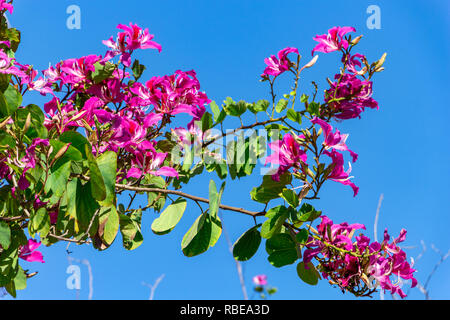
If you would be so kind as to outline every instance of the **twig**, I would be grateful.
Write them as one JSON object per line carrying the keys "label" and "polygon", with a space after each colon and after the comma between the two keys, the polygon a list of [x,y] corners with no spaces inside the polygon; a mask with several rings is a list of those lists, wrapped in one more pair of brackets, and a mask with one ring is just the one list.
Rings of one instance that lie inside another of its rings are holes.
{"label": "twig", "polygon": [[[233,259],[236,263],[236,267],[239,278],[241,288],[244,298],[244,300],[248,300],[248,296],[243,273],[241,263],[233,257]],[[220,214],[221,215],[222,225],[222,229],[226,240],[228,245],[229,251],[232,255],[233,249],[233,245],[230,239],[227,231],[224,224],[222,215]]]}
{"label": "twig", "polygon": [[375,217],[374,226],[374,241],[377,242],[378,242],[377,230],[379,217],[381,206],[382,202],[384,198],[384,196],[385,195],[381,194],[379,199],[377,208]]}
{"label": "twig", "polygon": [[146,286],[151,289],[150,293],[149,300],[153,300],[154,298],[154,294],[156,290],[156,289],[161,281],[162,281],[165,276],[165,274],[162,274],[162,275],[158,277],[153,285],[143,282],[142,285]]}
{"label": "twig", "polygon": [[[137,187],[126,185],[120,184],[116,184],[116,188],[132,191],[145,192],[149,192],[169,194],[177,195],[188,199],[205,203],[209,203],[208,199],[191,195],[180,191],[163,189],[158,188],[142,187]],[[263,216],[266,212],[255,212],[247,210],[240,208],[220,204],[219,207],[224,210],[239,212],[247,215],[254,216]]]}

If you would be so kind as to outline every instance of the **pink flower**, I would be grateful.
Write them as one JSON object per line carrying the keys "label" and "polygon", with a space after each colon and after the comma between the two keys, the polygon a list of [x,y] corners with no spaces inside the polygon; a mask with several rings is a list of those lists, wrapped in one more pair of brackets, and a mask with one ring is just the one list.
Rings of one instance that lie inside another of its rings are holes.
{"label": "pink flower", "polygon": [[[347,69],[350,73],[359,74],[361,70],[362,64],[366,59],[367,58],[363,55],[357,53],[352,56],[348,57],[347,65]],[[346,55],[345,57],[344,55],[342,59],[344,63],[345,61]],[[357,68],[357,67],[360,69],[359,71]]]}
{"label": "pink flower", "polygon": [[297,48],[288,47],[283,49],[278,52],[278,58],[273,55],[269,58],[265,58],[264,62],[265,62],[267,66],[262,75],[262,77],[271,75],[273,76],[277,76],[290,69],[291,63],[287,56],[290,52],[291,53],[295,52],[298,56],[299,53]]}
{"label": "pink flower", "polygon": [[9,58],[9,57],[6,53],[1,50],[0,51],[0,73],[3,74],[12,74],[21,77],[26,75],[16,67],[11,64],[14,60],[13,58]]}
{"label": "pink flower", "polygon": [[[303,256],[303,261],[306,263],[319,256],[323,277],[330,279],[331,283],[338,284],[341,289],[353,292],[361,292],[361,282],[366,285],[366,290],[378,287],[384,290],[389,290],[393,294],[399,294],[402,298],[406,296],[398,284],[392,284],[390,277],[395,276],[412,281],[412,288],[418,283],[413,275],[415,271],[406,260],[406,254],[396,246],[396,241],[400,242],[405,239],[406,231],[402,230],[399,237],[392,243],[388,243],[389,237],[385,231],[385,239],[382,244],[376,242],[370,243],[370,239],[364,235],[356,236],[356,243],[352,239],[355,230],[366,228],[361,224],[355,224],[349,225],[348,223],[334,224],[327,216],[322,216],[322,221],[317,227],[316,238],[309,237]],[[391,248],[395,246],[395,254],[390,253]]]}
{"label": "pink flower", "polygon": [[257,275],[253,277],[253,283],[257,286],[263,286],[267,285],[267,275],[261,274],[262,275]]}
{"label": "pink flower", "polygon": [[124,30],[124,32],[119,32],[117,36],[117,40],[115,42],[112,36],[109,40],[103,40],[103,44],[112,49],[112,51],[108,51],[103,61],[106,61],[111,59],[117,55],[121,55],[120,60],[125,66],[130,67],[131,65],[131,54],[133,50],[140,49],[157,49],[160,53],[162,49],[161,45],[153,41],[154,35],[149,34],[148,29],[143,30],[139,27],[130,23],[129,27],[120,23],[117,27],[119,29]]}
{"label": "pink flower", "polygon": [[143,149],[139,149],[136,151],[135,156],[132,160],[132,167],[128,170],[127,174],[127,178],[133,177],[137,179],[141,178],[145,174],[149,174],[157,176],[162,176],[178,177],[178,172],[173,168],[162,165],[168,153],[159,153],[154,150],[153,146]]}
{"label": "pink flower", "polygon": [[8,10],[10,13],[11,14],[13,13],[13,9],[14,9],[12,4],[11,3],[7,3],[6,0],[0,0],[0,11]]}
{"label": "pink flower", "polygon": [[338,74],[334,78],[340,80],[331,84],[330,89],[325,92],[325,100],[329,105],[333,116],[338,119],[348,119],[360,117],[360,114],[364,111],[366,107],[378,109],[378,103],[372,97],[372,82],[367,80],[362,81],[353,74],[346,74],[342,75]]}
{"label": "pink flower", "polygon": [[323,131],[325,138],[323,145],[328,149],[332,148],[336,150],[348,151],[352,157],[353,162],[357,161],[358,155],[349,149],[346,144],[346,141],[349,135],[347,134],[341,134],[339,130],[336,130],[333,134],[333,128],[330,124],[319,118],[315,117],[310,121],[314,124],[319,124]]}
{"label": "pink flower", "polygon": [[293,167],[298,171],[301,167],[300,162],[306,163],[307,159],[307,155],[305,151],[301,149],[300,145],[294,138],[291,134],[285,134],[281,142],[279,140],[271,143],[269,145],[273,152],[272,155],[268,156],[265,164],[270,163],[279,165],[278,172],[271,177],[275,180],[279,181],[281,175],[286,172]]}
{"label": "pink flower", "polygon": [[46,139],[35,138],[30,146],[25,150],[25,154],[18,165],[23,168],[23,172],[18,182],[19,188],[22,190],[26,190],[30,186],[30,182],[25,177],[26,172],[30,169],[35,168],[36,164],[37,156],[35,150],[38,146],[48,146],[50,142]]}
{"label": "pink flower", "polygon": [[27,244],[23,246],[20,247],[19,254],[19,258],[29,262],[39,262],[44,263],[43,256],[41,252],[35,250],[41,245],[41,242],[38,242],[32,239],[29,239]]}
{"label": "pink flower", "polygon": [[356,29],[352,27],[334,27],[329,29],[327,34],[322,35],[318,35],[312,39],[320,43],[316,45],[316,46],[312,51],[312,56],[314,53],[316,51],[327,53],[335,51],[341,50],[341,48],[346,49],[348,48],[348,41],[343,38],[347,33],[352,32],[356,32]]}
{"label": "pink flower", "polygon": [[204,92],[200,92],[200,84],[197,78],[194,70],[184,72],[178,69],[172,76],[155,77],[147,81],[146,85],[148,92],[143,91],[142,96],[145,100],[147,96],[153,105],[156,113],[161,113],[169,115],[174,115],[182,113],[186,113],[192,115],[194,121],[200,120],[206,110],[205,107],[210,101]]}
{"label": "pink flower", "polygon": [[351,166],[349,162],[350,166],[346,173],[344,170],[344,162],[342,154],[334,150],[330,151],[324,151],[324,154],[328,156],[332,159],[332,164],[334,164],[334,167],[331,172],[328,176],[327,179],[338,182],[345,185],[349,185],[353,190],[355,197],[358,193],[359,189],[354,183],[350,181],[351,177],[349,175],[351,171]]}
{"label": "pink flower", "polygon": [[61,75],[61,79],[63,83],[75,85],[82,85],[87,82],[89,77],[95,70],[94,64],[99,61],[100,61],[101,57],[96,55],[91,55],[83,57],[76,59],[68,59],[62,62],[60,69],[62,73]]}

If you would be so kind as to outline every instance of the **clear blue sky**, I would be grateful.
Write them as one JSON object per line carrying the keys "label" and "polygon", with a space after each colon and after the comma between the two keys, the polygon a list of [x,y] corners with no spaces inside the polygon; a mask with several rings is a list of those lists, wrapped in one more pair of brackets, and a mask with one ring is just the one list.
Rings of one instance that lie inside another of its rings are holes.
{"label": "clear blue sky", "polygon": [[[303,56],[308,57],[315,43],[312,36],[322,34],[335,25],[354,26],[364,37],[358,48],[373,61],[387,51],[386,71],[375,78],[374,97],[379,101],[380,111],[366,111],[361,120],[347,121],[339,126],[341,132],[350,133],[348,143],[360,156],[353,168],[354,181],[360,188],[360,194],[354,199],[350,189],[330,181],[323,190],[322,199],[315,205],[336,221],[360,222],[366,224],[370,237],[373,232],[373,222],[378,199],[382,192],[385,196],[379,224],[380,231],[389,226],[390,234],[397,235],[403,226],[409,231],[405,245],[419,247],[406,251],[413,256],[419,255],[420,239],[428,245],[428,252],[417,264],[419,281],[423,282],[439,257],[429,247],[433,243],[445,253],[449,248],[449,199],[450,159],[448,125],[450,111],[447,97],[449,84],[449,2],[444,0],[414,1],[299,1],[240,0],[150,1],[17,0],[11,23],[22,31],[22,43],[17,57],[23,63],[33,64],[41,70],[60,60],[94,53],[103,55],[105,48],[100,41],[116,34],[116,24],[133,22],[148,28],[163,47],[161,55],[149,49],[138,56],[149,67],[143,77],[168,74],[178,69],[197,71],[202,87],[213,100],[221,101],[228,96],[251,101],[268,97],[267,88],[257,79],[264,68],[263,59],[288,45],[298,47]],[[184,257],[179,246],[183,235],[198,215],[196,205],[191,202],[181,222],[170,235],[159,237],[152,234],[150,226],[156,214],[148,213],[143,218],[144,245],[131,253],[122,248],[120,235],[110,250],[100,253],[90,247],[70,245],[73,258],[91,260],[94,276],[94,299],[147,299],[149,291],[141,282],[151,283],[163,272],[166,276],[155,293],[157,299],[242,299],[234,262],[223,237],[206,254],[193,258]],[[253,274],[266,273],[270,282],[280,290],[275,297],[281,299],[350,299],[352,295],[344,294],[324,281],[314,288],[302,283],[296,276],[295,265],[276,270],[266,260],[267,256],[262,246],[256,257],[243,265],[249,291]],[[75,299],[76,293],[66,288],[67,257],[65,243],[42,249],[47,263],[26,265],[31,269],[39,271],[39,275],[29,281],[29,288],[19,294],[19,299]],[[258,206],[250,201],[249,190],[261,180],[259,175],[239,181],[229,182],[222,202],[258,211]],[[431,298],[450,299],[450,261],[446,261],[435,275],[431,283]],[[324,85],[326,76],[332,76],[336,70],[338,55],[322,55],[313,70],[308,72],[308,80],[317,79]],[[251,219],[232,212],[224,212],[224,222],[233,241],[252,224]],[[82,17],[81,30],[67,30],[66,25],[66,8],[72,4],[80,5]],[[366,26],[366,7],[375,3],[381,8],[382,30],[369,30]],[[184,191],[206,197],[210,177],[206,174],[196,180]],[[87,270],[83,265],[81,298],[88,298]],[[300,86],[307,94],[312,91],[306,80]],[[422,295],[415,289],[409,297],[421,299]],[[34,94],[33,99],[42,105],[44,99]]]}

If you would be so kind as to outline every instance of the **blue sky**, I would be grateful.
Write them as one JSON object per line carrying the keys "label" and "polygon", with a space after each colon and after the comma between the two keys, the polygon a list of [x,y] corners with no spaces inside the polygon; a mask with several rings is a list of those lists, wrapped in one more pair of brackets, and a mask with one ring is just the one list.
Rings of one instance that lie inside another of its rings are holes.
{"label": "blue sky", "polygon": [[[449,248],[449,204],[450,154],[448,128],[449,49],[450,6],[448,1],[338,1],[241,1],[234,0],[222,1],[146,1],[18,0],[15,5],[15,13],[10,19],[11,23],[22,31],[22,43],[16,58],[41,70],[62,59],[106,52],[101,41],[116,34],[116,24],[133,22],[148,28],[163,47],[161,55],[152,50],[139,53],[139,59],[148,66],[144,78],[171,73],[178,69],[185,70],[195,69],[203,88],[211,99],[222,102],[227,96],[252,101],[268,97],[267,87],[260,83],[258,78],[264,68],[264,58],[287,46],[296,46],[307,60],[314,45],[313,35],[325,33],[332,26],[354,26],[363,37],[358,50],[374,61],[387,51],[386,71],[375,76],[374,97],[379,103],[380,111],[365,111],[361,120],[350,120],[338,125],[341,132],[350,133],[348,144],[360,157],[353,167],[354,182],[360,187],[360,194],[353,199],[351,189],[330,181],[323,189],[322,199],[314,205],[337,222],[345,221],[366,223],[368,236],[373,234],[373,222],[379,196],[385,194],[379,224],[380,235],[386,226],[395,237],[402,227],[409,231],[405,245],[416,247],[407,251],[413,258],[420,253],[420,241],[424,240],[428,247],[426,254],[417,264],[419,281],[423,282],[440,257],[429,247],[433,243],[445,253]],[[209,252],[194,258],[183,257],[180,245],[182,237],[199,213],[195,205],[190,203],[181,222],[171,234],[162,237],[153,235],[149,227],[156,214],[149,212],[143,218],[144,244],[135,251],[129,252],[122,248],[120,236],[109,250],[100,253],[89,247],[71,245],[72,257],[79,259],[89,259],[94,273],[94,299],[147,299],[149,291],[141,282],[151,283],[162,274],[166,274],[155,295],[156,299],[242,299],[234,262],[223,236]],[[311,288],[296,277],[295,265],[276,269],[266,261],[267,256],[262,246],[254,259],[244,264],[248,290],[251,291],[251,276],[266,273],[270,283],[279,289],[275,299],[353,299],[324,281]],[[29,288],[19,294],[19,299],[75,299],[76,293],[66,288],[67,266],[66,243],[42,249],[46,261],[44,265],[28,264],[28,268],[39,271],[39,275],[29,281]],[[235,182],[229,181],[222,203],[257,210],[262,209],[250,200],[249,191],[260,182],[260,175]],[[332,77],[337,69],[338,55],[321,55],[316,66],[308,72],[300,87],[305,93],[311,93],[310,80],[317,80],[324,87],[326,77]],[[435,274],[430,284],[432,298],[450,299],[450,262],[445,262]],[[224,223],[233,241],[252,224],[251,219],[232,212],[223,212]],[[66,29],[66,8],[73,3],[81,8],[81,30]],[[381,30],[368,30],[366,7],[375,4],[381,8]],[[185,188],[186,192],[206,197],[210,176],[205,174]],[[88,270],[83,265],[80,298],[88,298]],[[46,101],[37,95],[27,97],[42,105]],[[420,300],[423,296],[414,289],[409,296]]]}

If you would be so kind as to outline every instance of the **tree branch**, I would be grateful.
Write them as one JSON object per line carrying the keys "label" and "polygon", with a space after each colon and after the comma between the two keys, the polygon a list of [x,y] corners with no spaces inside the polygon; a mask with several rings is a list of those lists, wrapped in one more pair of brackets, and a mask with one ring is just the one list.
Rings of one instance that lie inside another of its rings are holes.
{"label": "tree branch", "polygon": [[[124,190],[134,191],[141,192],[149,192],[169,194],[177,195],[190,200],[206,203],[209,203],[209,200],[205,198],[199,197],[185,193],[180,191],[163,189],[158,188],[144,187],[138,187],[120,184],[116,184],[116,188]],[[219,207],[224,210],[233,211],[241,213],[255,217],[256,216],[262,216],[266,213],[264,211],[260,212],[255,212],[236,207],[220,204]]]}

